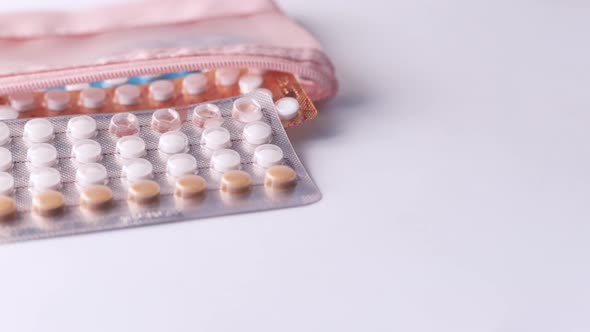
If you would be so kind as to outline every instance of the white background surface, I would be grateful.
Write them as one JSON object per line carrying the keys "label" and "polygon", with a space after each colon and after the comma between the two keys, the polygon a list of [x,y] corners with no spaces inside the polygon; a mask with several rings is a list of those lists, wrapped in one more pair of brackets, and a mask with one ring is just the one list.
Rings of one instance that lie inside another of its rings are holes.
{"label": "white background surface", "polygon": [[[319,35],[337,68],[341,85],[341,95],[321,107],[320,117],[314,122],[288,132],[302,158],[324,195],[323,201],[309,207],[9,245],[0,248],[0,331],[437,331],[459,332],[590,331],[590,204],[590,49],[589,45],[590,11],[585,1],[516,0],[509,1],[439,0],[389,1],[279,1],[286,10]],[[33,0],[5,6],[24,7]]]}

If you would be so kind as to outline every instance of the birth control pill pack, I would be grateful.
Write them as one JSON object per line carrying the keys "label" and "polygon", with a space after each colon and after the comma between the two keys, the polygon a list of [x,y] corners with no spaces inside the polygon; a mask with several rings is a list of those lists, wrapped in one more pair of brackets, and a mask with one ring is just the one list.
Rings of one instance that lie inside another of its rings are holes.
{"label": "birth control pill pack", "polygon": [[7,120],[0,123],[0,237],[1,243],[105,230],[305,205],[320,200],[320,193],[296,155],[287,137],[270,94],[264,91],[256,91],[245,95],[197,104],[143,111],[69,115],[40,118]]}

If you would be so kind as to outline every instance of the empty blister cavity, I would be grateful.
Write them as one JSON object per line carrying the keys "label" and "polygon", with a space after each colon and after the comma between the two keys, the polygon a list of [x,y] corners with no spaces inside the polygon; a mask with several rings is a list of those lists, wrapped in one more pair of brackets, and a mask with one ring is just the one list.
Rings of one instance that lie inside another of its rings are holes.
{"label": "empty blister cavity", "polygon": [[262,86],[263,82],[263,78],[261,75],[255,74],[247,74],[242,76],[239,80],[239,84],[240,92],[243,94],[249,93]]}
{"label": "empty blister cavity", "polygon": [[8,120],[17,119],[19,116],[19,112],[15,109],[13,107],[7,106],[0,106],[0,120]]}
{"label": "empty blister cavity", "polygon": [[247,97],[241,97],[235,100],[233,104],[232,117],[237,120],[244,123],[259,121],[263,118],[263,115],[261,106],[256,100],[251,97],[245,96]]}
{"label": "empty blister cavity", "polygon": [[11,151],[6,148],[2,147],[0,147],[0,171],[6,171],[12,168],[13,164],[13,160]]}
{"label": "empty blister cavity", "polygon": [[254,153],[254,162],[258,165],[264,168],[267,168],[281,163],[284,157],[283,152],[281,148],[275,145],[271,144],[266,144],[256,147]]}
{"label": "empty blister cavity", "polygon": [[187,152],[189,148],[189,144],[188,137],[183,132],[177,131],[171,131],[173,132],[168,132],[161,135],[159,140],[158,147],[159,151],[165,154],[171,155],[180,153]]}
{"label": "empty blister cavity", "polygon": [[161,109],[154,112],[152,116],[151,125],[152,129],[158,132],[163,133],[176,130],[180,128],[182,124],[181,119],[179,114],[176,110],[172,109]]}
{"label": "empty blister cavity", "polygon": [[80,92],[79,99],[81,106],[87,109],[99,109],[105,105],[106,99],[106,93],[104,89],[98,88],[87,88]]}
{"label": "empty blister cavity", "polygon": [[175,89],[174,85],[171,81],[167,80],[160,80],[150,83],[149,88],[148,87],[150,98],[156,101],[161,101],[159,102],[167,101],[173,98]]}
{"label": "empty blister cavity", "polygon": [[197,95],[203,93],[206,89],[208,83],[207,78],[204,74],[199,73],[195,73],[187,76],[183,79],[183,90],[186,94],[193,95]]}
{"label": "empty blister cavity", "polygon": [[0,122],[0,145],[5,145],[11,141],[11,133],[10,129],[6,123],[2,122]]}
{"label": "empty blister cavity", "polygon": [[109,127],[109,132],[115,136],[120,137],[134,135],[138,134],[140,130],[139,123],[137,118],[134,114],[128,113],[119,113],[112,116]]}
{"label": "empty blister cavity", "polygon": [[236,170],[240,168],[241,164],[241,159],[240,154],[233,150],[229,149],[222,149],[216,151],[212,154],[211,161],[211,166],[214,170],[218,172],[223,173],[230,170]]}
{"label": "empty blister cavity", "polygon": [[129,84],[125,84],[120,86],[115,89],[115,101],[119,104],[125,106],[130,106],[137,105],[140,99],[141,93],[138,87],[134,85]]}
{"label": "empty blister cavity", "polygon": [[189,154],[183,153],[171,156],[167,161],[166,168],[167,174],[175,178],[185,175],[194,174],[198,173],[198,167],[196,158]]}
{"label": "empty blister cavity", "polygon": [[231,137],[230,133],[226,128],[220,127],[211,127],[204,130],[202,134],[202,142],[208,149],[212,150],[216,150],[231,147]]}
{"label": "empty blister cavity", "polygon": [[29,111],[33,109],[35,104],[35,99],[33,93],[29,92],[19,92],[21,93],[16,93],[9,96],[9,101],[11,106],[18,111],[21,112]]}
{"label": "empty blister cavity", "polygon": [[203,128],[216,127],[221,125],[224,121],[220,111],[219,107],[213,104],[208,103],[196,106],[193,111],[192,120],[193,124],[199,128]]}
{"label": "empty blister cavity", "polygon": [[139,158],[129,160],[123,165],[122,172],[123,176],[126,177],[127,181],[131,183],[141,180],[151,179],[153,176],[153,167],[151,163],[147,160]]}
{"label": "empty blister cavity", "polygon": [[30,146],[27,151],[27,160],[32,167],[50,167],[56,165],[58,161],[58,154],[56,149],[53,145],[46,143],[37,143]]}
{"label": "empty blister cavity", "polygon": [[121,158],[126,159],[140,158],[146,155],[146,146],[145,142],[141,137],[135,136],[126,136],[118,139],[116,145],[116,152]]}
{"label": "empty blister cavity", "polygon": [[76,171],[76,182],[79,187],[83,188],[90,185],[103,184],[101,185],[107,184],[108,180],[108,173],[106,167],[101,164],[97,163],[87,163],[79,166]]}
{"label": "empty blister cavity", "polygon": [[220,86],[231,86],[237,83],[240,73],[240,69],[236,68],[220,68],[215,71],[215,76],[216,84]]}
{"label": "empty blister cavity", "polygon": [[44,101],[46,106],[48,110],[55,111],[63,111],[67,109],[69,105],[71,97],[68,91],[62,90],[52,90],[54,91],[49,91],[45,93]]}
{"label": "empty blister cavity", "polygon": [[93,163],[98,161],[102,159],[102,146],[98,142],[88,139],[76,141],[72,148],[72,155],[78,163]]}
{"label": "empty blister cavity", "polygon": [[4,172],[0,172],[0,195],[11,195],[14,191],[14,179],[12,175],[8,173]]}
{"label": "empty blister cavity", "polygon": [[28,121],[24,126],[23,139],[28,143],[45,143],[51,141],[54,137],[54,127],[52,123],[48,120],[44,118],[37,118]]}
{"label": "empty blister cavity", "polygon": [[96,122],[92,117],[85,115],[80,115],[82,116],[77,116],[70,119],[67,124],[67,133],[69,137],[75,140],[89,139],[95,137],[97,132],[97,126]]}
{"label": "empty blister cavity", "polygon": [[37,191],[54,190],[61,188],[61,175],[59,171],[54,168],[46,167],[42,167],[32,171],[30,177],[30,184],[33,190]]}
{"label": "empty blister cavity", "polygon": [[261,121],[256,121],[248,123],[244,126],[243,132],[243,136],[246,141],[250,144],[255,145],[259,145],[271,142],[272,136],[272,129],[269,124]]}
{"label": "empty blister cavity", "polygon": [[292,97],[285,97],[278,100],[275,105],[279,116],[281,120],[285,120],[286,121],[291,120],[297,117],[300,107],[298,100]]}

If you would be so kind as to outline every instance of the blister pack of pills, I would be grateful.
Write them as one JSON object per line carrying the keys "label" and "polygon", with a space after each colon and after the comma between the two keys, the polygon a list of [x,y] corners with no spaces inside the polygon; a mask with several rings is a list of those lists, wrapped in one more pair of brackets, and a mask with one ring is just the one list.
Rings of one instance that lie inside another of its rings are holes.
{"label": "blister pack of pills", "polygon": [[42,118],[6,120],[0,124],[0,242],[10,242],[216,216],[305,205],[319,200],[321,196],[290,144],[270,94],[264,91],[256,91],[245,95],[198,104],[144,111],[68,115]]}

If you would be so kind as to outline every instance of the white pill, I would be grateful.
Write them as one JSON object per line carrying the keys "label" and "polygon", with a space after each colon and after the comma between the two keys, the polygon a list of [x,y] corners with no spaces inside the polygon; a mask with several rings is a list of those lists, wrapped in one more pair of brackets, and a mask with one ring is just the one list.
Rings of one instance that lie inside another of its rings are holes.
{"label": "white pill", "polygon": [[172,156],[167,160],[167,164],[166,169],[168,174],[173,177],[179,177],[184,175],[193,174],[197,174],[198,170],[197,166],[197,161],[194,156],[184,153],[182,154],[177,154]]}
{"label": "white pill", "polygon": [[141,94],[139,89],[136,85],[126,84],[121,86],[120,86],[115,89],[115,97],[117,102],[122,105],[127,106],[135,105],[139,103],[139,99]]}
{"label": "white pill", "polygon": [[61,176],[60,172],[56,169],[48,167],[43,167],[34,170],[31,174],[30,179],[31,184],[34,190],[38,191],[42,191],[59,189],[61,186]]}
{"label": "white pill", "polygon": [[169,100],[173,97],[175,88],[173,82],[166,80],[159,80],[152,82],[149,86],[149,92],[152,99],[158,101],[165,101]]}
{"label": "white pill", "polygon": [[63,111],[67,109],[69,105],[71,98],[69,92],[62,90],[52,90],[54,91],[49,91],[45,93],[45,104],[48,109],[52,111]]}
{"label": "white pill", "polygon": [[93,163],[99,161],[102,157],[102,149],[101,145],[97,142],[89,139],[79,140],[80,141],[75,142],[72,148],[72,154],[76,161],[80,163]]}
{"label": "white pill", "polygon": [[280,99],[275,103],[279,116],[281,120],[286,120],[286,121],[294,119],[297,115],[300,108],[300,105],[296,98],[290,97],[285,97]]}
{"label": "white pill", "polygon": [[54,138],[54,129],[53,125],[49,120],[42,118],[37,118],[28,121],[24,127],[24,139],[29,143],[44,143],[49,141]]}
{"label": "white pill", "polygon": [[8,106],[0,106],[0,120],[8,120],[17,119],[19,115],[18,111],[12,107]]}
{"label": "white pill", "polygon": [[272,128],[266,123],[261,121],[252,122],[248,123],[244,126],[243,132],[243,136],[248,143],[254,145],[258,145],[268,143],[271,141],[272,135]]}
{"label": "white pill", "polygon": [[12,153],[7,148],[1,147],[0,148],[0,171],[4,171],[8,170],[13,167],[13,162]]}
{"label": "white pill", "polygon": [[144,159],[136,158],[127,161],[123,166],[122,172],[129,182],[135,182],[141,180],[149,179],[153,177],[153,166],[148,160]]}
{"label": "white pill", "polygon": [[173,154],[182,153],[188,151],[188,137],[183,133],[179,131],[173,131],[162,134],[159,140],[158,149],[162,152],[168,154]]}
{"label": "white pill", "polygon": [[220,68],[215,71],[215,76],[216,82],[218,85],[225,86],[230,86],[236,84],[238,80],[240,72],[240,69],[236,68]]}
{"label": "white pill", "polygon": [[78,167],[76,171],[76,180],[77,184],[81,187],[85,187],[91,185],[101,184],[103,185],[108,182],[108,174],[106,168],[102,164],[96,163],[90,163],[86,164],[83,164]]}
{"label": "white pill", "polygon": [[255,74],[246,74],[239,79],[239,84],[240,92],[243,94],[249,93],[262,86],[263,82],[263,78],[261,75]]}
{"label": "white pill", "polygon": [[92,138],[96,136],[97,129],[97,125],[95,120],[91,117],[86,115],[77,116],[70,119],[67,124],[67,132],[70,137],[75,140]]}
{"label": "white pill", "polygon": [[110,79],[102,81],[101,86],[105,88],[116,87],[124,84],[128,82],[128,78],[116,78],[114,79]]}
{"label": "white pill", "polygon": [[236,99],[233,104],[232,115],[233,118],[241,122],[246,123],[256,121],[260,121],[263,117],[262,108],[260,104],[254,99],[247,96]]}
{"label": "white pill", "polygon": [[189,75],[184,78],[183,83],[183,89],[187,94],[192,95],[196,95],[200,94],[204,92],[207,86],[207,77],[203,74],[199,73],[195,73]]}
{"label": "white pill", "polygon": [[15,109],[20,112],[28,111],[33,109],[35,101],[34,96],[31,92],[20,92],[22,93],[17,93],[9,96],[10,105]]}
{"label": "white pill", "polygon": [[142,157],[146,155],[146,146],[144,141],[141,137],[135,136],[125,136],[120,138],[119,138],[116,144],[116,151],[122,158],[127,159],[138,158]]}
{"label": "white pill", "polygon": [[0,195],[9,195],[13,193],[14,189],[14,179],[12,175],[8,173],[4,172],[0,172]]}
{"label": "white pill", "polygon": [[30,146],[27,151],[27,161],[34,167],[49,167],[54,166],[57,162],[57,158],[58,154],[56,149],[53,145],[46,143],[37,143]]}
{"label": "white pill", "polygon": [[66,91],[78,91],[86,89],[91,87],[89,83],[78,83],[80,84],[76,84],[66,85],[65,88]]}
{"label": "white pill", "polygon": [[254,152],[254,159],[255,163],[262,167],[267,168],[281,163],[284,157],[283,152],[281,148],[275,145],[271,144],[265,144],[257,147]]}
{"label": "white pill", "polygon": [[98,109],[104,106],[106,99],[106,93],[104,89],[98,88],[94,88],[90,87],[80,92],[79,99],[81,104],[84,108],[91,109]]}
{"label": "white pill", "polygon": [[10,130],[7,124],[3,122],[0,122],[0,145],[4,145],[10,142],[11,138],[10,133],[11,135]]}
{"label": "white pill", "polygon": [[206,147],[212,150],[227,148],[231,146],[231,137],[229,132],[226,128],[220,127],[209,127],[204,130],[202,136],[202,141]]}
{"label": "white pill", "polygon": [[222,172],[222,173],[231,170],[235,170],[240,168],[241,161],[241,157],[236,151],[229,149],[222,149],[214,152],[211,159],[211,165],[215,171]]}

